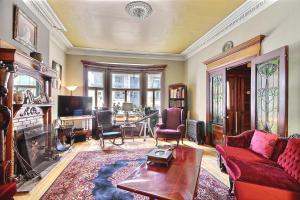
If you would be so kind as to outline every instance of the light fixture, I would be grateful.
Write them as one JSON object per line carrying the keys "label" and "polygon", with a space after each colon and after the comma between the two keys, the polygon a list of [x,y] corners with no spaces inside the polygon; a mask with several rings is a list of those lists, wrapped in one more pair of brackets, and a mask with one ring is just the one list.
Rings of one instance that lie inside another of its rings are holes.
{"label": "light fixture", "polygon": [[129,116],[129,112],[132,111],[133,107],[133,104],[132,103],[124,102],[122,106],[122,110],[124,111],[126,116],[125,123],[126,124],[130,123],[129,122],[128,118]]}
{"label": "light fixture", "polygon": [[70,91],[71,93],[71,97],[73,95],[73,91],[75,91],[78,87],[79,86],[72,85],[70,86],[66,86],[66,89]]}
{"label": "light fixture", "polygon": [[143,1],[132,1],[126,5],[125,9],[130,16],[136,17],[140,19],[144,19],[150,15],[151,15],[152,11],[152,9],[151,5]]}

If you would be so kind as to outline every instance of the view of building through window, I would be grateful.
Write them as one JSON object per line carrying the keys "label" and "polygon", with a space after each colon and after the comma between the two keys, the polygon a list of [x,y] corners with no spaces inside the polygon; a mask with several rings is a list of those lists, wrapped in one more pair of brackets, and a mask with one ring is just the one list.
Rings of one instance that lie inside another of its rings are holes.
{"label": "view of building through window", "polygon": [[104,105],[104,72],[94,71],[88,71],[88,75],[87,79],[88,83],[88,96],[94,97],[93,98],[93,108],[98,107],[103,107]]}
{"label": "view of building through window", "polygon": [[112,105],[115,103],[119,103],[122,105],[123,102],[130,102],[134,104],[132,105],[139,106],[141,105],[140,84],[140,74],[136,74],[116,73],[112,73],[112,84],[111,82],[112,88]]}
{"label": "view of building through window", "polygon": [[155,73],[151,74],[147,74],[147,106],[148,106],[156,110],[160,110],[161,108],[161,73]]}

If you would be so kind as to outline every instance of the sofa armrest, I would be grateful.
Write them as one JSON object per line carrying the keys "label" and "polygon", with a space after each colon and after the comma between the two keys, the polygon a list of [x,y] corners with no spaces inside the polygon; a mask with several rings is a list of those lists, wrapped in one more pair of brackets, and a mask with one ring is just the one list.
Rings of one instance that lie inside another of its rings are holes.
{"label": "sofa armrest", "polygon": [[164,123],[158,123],[157,125],[156,123],[156,128],[161,129],[165,129],[165,127],[166,127]]}
{"label": "sofa armrest", "polygon": [[239,135],[235,136],[226,136],[225,139],[225,145],[228,146],[236,147],[247,148],[250,146],[251,140],[254,133],[254,130],[247,130],[249,131],[245,131]]}

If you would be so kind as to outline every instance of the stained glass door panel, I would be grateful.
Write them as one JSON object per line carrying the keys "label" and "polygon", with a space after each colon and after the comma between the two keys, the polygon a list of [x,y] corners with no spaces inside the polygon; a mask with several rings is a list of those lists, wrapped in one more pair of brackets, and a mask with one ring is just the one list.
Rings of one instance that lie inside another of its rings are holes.
{"label": "stained glass door panel", "polygon": [[256,129],[263,130],[270,133],[276,133],[283,136],[287,135],[287,59],[287,47],[283,47],[279,49],[258,57],[252,61],[252,75],[251,110],[252,115],[251,118],[251,124],[252,129]]}

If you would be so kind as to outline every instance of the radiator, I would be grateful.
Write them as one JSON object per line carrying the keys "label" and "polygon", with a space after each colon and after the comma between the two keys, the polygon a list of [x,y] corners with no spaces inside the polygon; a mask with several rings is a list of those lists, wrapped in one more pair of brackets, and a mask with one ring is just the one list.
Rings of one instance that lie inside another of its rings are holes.
{"label": "radiator", "polygon": [[203,121],[189,120],[187,120],[187,130],[186,135],[188,139],[193,141],[197,143],[198,144],[204,144],[205,142],[205,138],[204,123]]}

